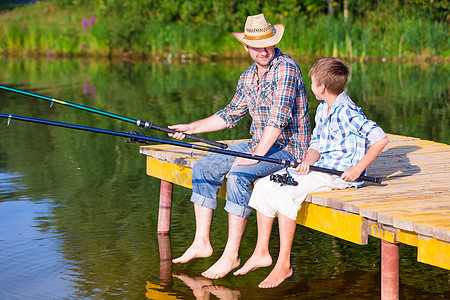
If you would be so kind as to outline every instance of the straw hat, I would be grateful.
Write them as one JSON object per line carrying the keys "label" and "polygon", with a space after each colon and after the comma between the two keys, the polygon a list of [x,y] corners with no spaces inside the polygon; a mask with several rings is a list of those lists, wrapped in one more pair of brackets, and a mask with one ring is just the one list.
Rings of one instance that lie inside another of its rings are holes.
{"label": "straw hat", "polygon": [[248,16],[245,25],[245,31],[241,33],[237,32],[232,33],[240,42],[248,46],[256,48],[261,48],[270,47],[275,45],[279,43],[283,35],[285,29],[283,24],[278,24],[272,27],[263,14],[258,14],[260,15]]}

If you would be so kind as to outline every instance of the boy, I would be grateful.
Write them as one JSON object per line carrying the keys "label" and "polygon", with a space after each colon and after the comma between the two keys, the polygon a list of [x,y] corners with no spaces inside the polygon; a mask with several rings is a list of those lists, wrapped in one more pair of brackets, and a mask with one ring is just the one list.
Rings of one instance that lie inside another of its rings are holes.
{"label": "boy", "polygon": [[[309,193],[313,192],[347,188],[353,186],[358,187],[363,183],[356,180],[361,174],[365,174],[365,169],[379,154],[389,141],[382,129],[374,122],[366,119],[360,108],[356,106],[343,90],[347,80],[349,72],[348,67],[337,58],[324,58],[315,63],[309,72],[312,82],[311,88],[317,99],[324,101],[318,106],[315,119],[316,124],[310,146],[304,160],[291,174],[299,186],[287,185],[282,185],[270,181],[270,177],[265,177],[257,182],[252,194],[249,205],[257,210],[258,235],[257,242],[254,252],[242,268],[236,271],[233,275],[242,275],[260,267],[265,267],[272,264],[272,259],[268,249],[271,230],[275,216],[278,215],[279,221],[280,249],[278,259],[274,268],[268,276],[258,286],[262,288],[273,288],[280,284],[293,273],[290,263],[291,249],[295,231],[297,213],[303,201]],[[310,165],[345,171],[340,177],[310,170]]]}

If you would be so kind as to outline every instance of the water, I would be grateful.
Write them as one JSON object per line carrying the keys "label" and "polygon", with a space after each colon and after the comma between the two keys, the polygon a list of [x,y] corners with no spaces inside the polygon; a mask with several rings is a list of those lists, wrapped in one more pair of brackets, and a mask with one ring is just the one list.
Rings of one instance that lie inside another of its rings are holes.
{"label": "water", "polygon": [[[218,259],[226,243],[226,215],[221,205],[213,220],[212,241],[215,252],[211,258],[199,259],[184,265],[173,265],[167,260],[160,261],[160,256],[179,256],[191,243],[195,229],[193,210],[189,200],[190,190],[175,185],[170,237],[156,237],[159,180],[145,175],[145,157],[138,152],[139,145],[127,144],[121,138],[12,120],[9,128],[0,120],[0,168],[0,299],[231,299],[239,297],[245,299],[378,299],[380,294],[380,271],[379,240],[371,237],[368,245],[360,246],[299,226],[293,248],[294,275],[275,290],[261,290],[256,286],[269,272],[271,268],[264,268],[239,277],[231,275],[213,282],[199,275]],[[111,63],[106,61],[72,60],[29,60],[0,58],[0,84],[152,122],[161,126],[190,121],[208,116],[227,104],[234,92],[236,80],[248,62],[209,63],[185,65]],[[389,133],[412,136],[450,144],[448,65],[428,65],[372,63],[366,65],[352,64],[352,75],[346,92],[362,107],[368,117],[375,120]],[[131,124],[56,104],[49,108],[51,103],[0,90],[0,112],[121,131],[137,129]],[[417,262],[417,248],[400,245],[401,299],[434,299],[448,297],[450,272]],[[228,139],[247,138],[250,121],[247,117],[235,129],[202,135],[211,139]],[[241,256],[244,261],[251,255],[256,239],[256,217],[251,217],[243,242]],[[305,77],[312,117],[318,104],[309,89],[310,81],[306,74],[313,61],[299,61]],[[278,234],[272,234],[271,249],[275,259],[278,249]],[[148,135],[166,138],[164,132],[146,131]]]}

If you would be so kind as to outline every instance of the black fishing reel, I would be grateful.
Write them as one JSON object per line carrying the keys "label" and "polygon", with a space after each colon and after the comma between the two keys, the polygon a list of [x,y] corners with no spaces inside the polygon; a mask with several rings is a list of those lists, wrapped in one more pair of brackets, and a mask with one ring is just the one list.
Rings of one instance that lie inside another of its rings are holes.
{"label": "black fishing reel", "polygon": [[284,174],[271,174],[270,176],[270,180],[274,182],[279,183],[282,185],[280,186],[288,185],[297,186],[298,184],[299,183],[295,181],[288,171],[286,166],[286,173]]}
{"label": "black fishing reel", "polygon": [[137,136],[145,136],[144,133],[141,127],[141,133],[138,132],[134,130],[130,130],[132,131],[128,132],[129,133],[136,135],[136,137],[132,137],[128,139],[125,140],[126,143],[131,143],[136,144],[137,142],[140,143],[146,144],[150,144],[149,140],[141,139]]}

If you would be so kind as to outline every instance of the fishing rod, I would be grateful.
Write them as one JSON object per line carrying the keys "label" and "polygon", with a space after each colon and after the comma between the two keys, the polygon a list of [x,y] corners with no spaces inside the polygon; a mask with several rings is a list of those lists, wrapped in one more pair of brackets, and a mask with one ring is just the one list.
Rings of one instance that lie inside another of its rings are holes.
{"label": "fishing rod", "polygon": [[[177,131],[169,128],[160,126],[149,122],[131,118],[112,113],[89,107],[78,104],[65,101],[29,92],[5,86],[0,85],[0,89],[7,90],[16,93],[52,102],[50,106],[51,108],[54,102],[62,105],[66,105],[75,108],[106,116],[128,122],[144,128],[153,129],[167,133],[177,133]],[[185,137],[189,139],[208,144],[224,149],[229,146],[226,144],[214,141],[208,139],[185,133]]]}
{"label": "fishing rod", "polygon": [[[131,142],[138,142],[145,143],[152,142],[166,144],[170,144],[176,146],[212,152],[221,154],[267,162],[281,165],[287,167],[297,167],[299,163],[296,161],[292,161],[261,156],[229,150],[194,144],[187,143],[176,140],[170,140],[142,135],[109,130],[72,124],[39,119],[31,118],[20,116],[0,113],[0,117],[8,119],[8,127],[12,119],[17,120],[55,126],[99,133],[129,138]],[[310,166],[310,170],[331,174],[340,176],[344,172],[336,170],[315,166]],[[383,179],[379,178],[362,175],[357,179],[380,184]]]}

